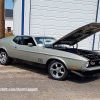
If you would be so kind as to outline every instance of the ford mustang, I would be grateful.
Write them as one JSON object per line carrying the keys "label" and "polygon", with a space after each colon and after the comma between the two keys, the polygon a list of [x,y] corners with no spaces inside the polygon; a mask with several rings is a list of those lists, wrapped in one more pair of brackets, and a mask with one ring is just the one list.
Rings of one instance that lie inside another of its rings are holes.
{"label": "ford mustang", "polygon": [[68,47],[73,46],[82,40],[94,34],[99,31],[100,31],[100,23],[91,23],[89,24],[84,26],[77,29],[66,35],[58,40],[52,37],[42,36],[24,36],[26,35],[20,36],[14,36],[1,39],[0,40],[0,62],[2,65],[6,65],[11,64],[13,60],[18,60],[22,62],[22,61],[26,63],[27,62],[31,63],[32,65],[40,67],[44,67],[48,69],[48,72],[51,78],[58,80],[62,80],[66,78],[70,73],[73,73],[82,77],[84,77],[98,74],[100,71],[100,53],[98,52],[88,50],[78,49],[78,46],[71,48]]}

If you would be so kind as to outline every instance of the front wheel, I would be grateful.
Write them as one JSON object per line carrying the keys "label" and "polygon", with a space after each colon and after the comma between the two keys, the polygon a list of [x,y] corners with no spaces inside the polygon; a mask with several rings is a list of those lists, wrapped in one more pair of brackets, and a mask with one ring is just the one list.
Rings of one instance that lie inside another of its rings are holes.
{"label": "front wheel", "polygon": [[57,60],[53,60],[49,65],[48,67],[48,71],[51,78],[58,80],[64,80],[68,75],[68,71],[65,65],[61,62]]}
{"label": "front wheel", "polygon": [[1,51],[0,52],[0,61],[1,65],[8,65],[12,63],[12,59],[8,57],[7,53],[3,50]]}

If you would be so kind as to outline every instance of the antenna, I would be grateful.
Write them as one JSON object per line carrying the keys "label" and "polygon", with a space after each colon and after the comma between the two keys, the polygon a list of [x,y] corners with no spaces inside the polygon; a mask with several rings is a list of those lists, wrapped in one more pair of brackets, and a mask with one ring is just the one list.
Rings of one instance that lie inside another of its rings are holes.
{"label": "antenna", "polygon": [[44,26],[44,34],[43,43],[45,47],[45,24]]}

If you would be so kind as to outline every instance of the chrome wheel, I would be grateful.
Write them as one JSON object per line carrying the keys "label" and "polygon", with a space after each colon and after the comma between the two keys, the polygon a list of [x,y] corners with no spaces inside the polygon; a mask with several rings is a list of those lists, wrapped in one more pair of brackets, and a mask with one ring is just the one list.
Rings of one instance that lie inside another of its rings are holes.
{"label": "chrome wheel", "polygon": [[7,60],[7,56],[5,52],[1,52],[0,55],[0,60],[1,64],[5,64]]}
{"label": "chrome wheel", "polygon": [[63,64],[59,62],[54,62],[56,63],[51,64],[50,68],[50,72],[53,78],[54,77],[55,79],[59,79],[63,77],[65,73],[65,68]]}

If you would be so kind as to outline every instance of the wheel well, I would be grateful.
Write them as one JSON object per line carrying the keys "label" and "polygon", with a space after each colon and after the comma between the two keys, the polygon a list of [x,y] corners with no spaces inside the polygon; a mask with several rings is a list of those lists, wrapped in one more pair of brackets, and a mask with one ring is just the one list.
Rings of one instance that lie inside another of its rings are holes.
{"label": "wheel well", "polygon": [[48,65],[49,65],[51,61],[56,60],[61,62],[63,62],[57,59],[49,59],[46,64],[46,68],[48,69]]}
{"label": "wheel well", "polygon": [[4,50],[6,53],[6,50],[1,48],[0,47],[0,51]]}
{"label": "wheel well", "polygon": [[0,51],[5,51],[6,53],[7,54],[8,54],[6,50],[2,48],[0,48]]}

